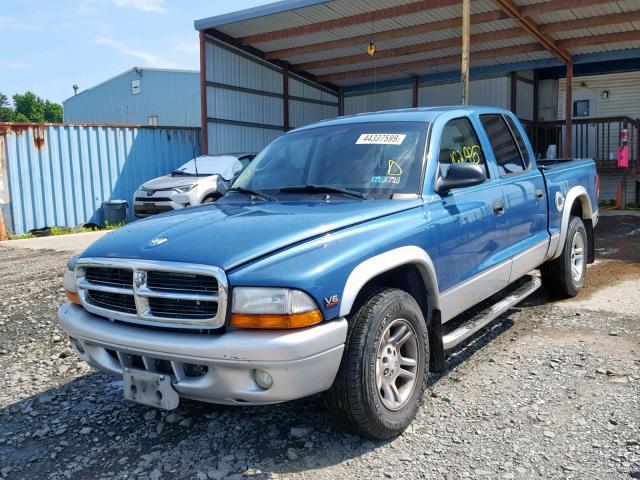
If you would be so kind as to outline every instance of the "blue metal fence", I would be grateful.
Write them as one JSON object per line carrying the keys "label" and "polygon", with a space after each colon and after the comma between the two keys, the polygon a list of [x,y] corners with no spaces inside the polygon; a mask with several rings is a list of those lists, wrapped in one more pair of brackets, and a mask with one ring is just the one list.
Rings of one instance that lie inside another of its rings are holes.
{"label": "blue metal fence", "polygon": [[[35,228],[50,226],[74,226],[89,222],[101,224],[101,203],[106,200],[125,199],[131,205],[133,192],[143,182],[172,171],[200,152],[200,131],[196,128],[183,128],[69,124],[0,124],[0,167],[0,182],[8,185],[8,201],[11,218],[10,225],[15,234],[23,234]],[[128,214],[132,218],[131,207]]]}

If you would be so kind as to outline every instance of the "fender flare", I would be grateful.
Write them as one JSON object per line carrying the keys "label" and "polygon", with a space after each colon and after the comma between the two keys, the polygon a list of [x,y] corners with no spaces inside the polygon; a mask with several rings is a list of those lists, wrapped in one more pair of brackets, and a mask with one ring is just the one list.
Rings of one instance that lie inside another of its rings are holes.
{"label": "fender flare", "polygon": [[349,275],[344,287],[339,315],[343,317],[350,313],[357,296],[367,282],[380,274],[401,266],[412,264],[417,266],[430,295],[431,309],[440,309],[438,284],[433,261],[425,250],[417,246],[404,246],[383,253],[370,258],[357,265]]}
{"label": "fender flare", "polygon": [[566,196],[563,206],[560,236],[556,249],[553,255],[551,255],[551,259],[558,258],[562,253],[566,239],[571,213],[572,206],[576,200],[580,201],[582,205],[583,219],[593,219],[593,213],[590,198],[586,190],[583,186],[575,186],[570,189]]}

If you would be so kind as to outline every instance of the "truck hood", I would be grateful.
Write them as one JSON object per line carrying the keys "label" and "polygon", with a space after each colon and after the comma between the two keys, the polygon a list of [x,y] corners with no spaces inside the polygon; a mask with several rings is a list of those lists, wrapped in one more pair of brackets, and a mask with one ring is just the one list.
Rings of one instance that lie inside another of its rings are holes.
{"label": "truck hood", "polygon": [[291,245],[350,226],[423,205],[421,199],[406,200],[365,200],[286,202],[220,202],[168,213],[134,222],[111,232],[94,243],[83,253],[82,257],[124,258],[194,263],[217,266],[228,270]]}
{"label": "truck hood", "polygon": [[201,181],[210,176],[174,176],[166,175],[148,181],[143,183],[141,187],[152,190],[168,190],[179,186],[191,184]]}

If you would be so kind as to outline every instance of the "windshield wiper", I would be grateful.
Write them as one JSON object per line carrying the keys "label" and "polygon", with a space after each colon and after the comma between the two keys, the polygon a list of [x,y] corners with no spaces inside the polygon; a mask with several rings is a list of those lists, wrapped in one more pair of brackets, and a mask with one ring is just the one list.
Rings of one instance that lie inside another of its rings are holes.
{"label": "windshield wiper", "polygon": [[265,193],[260,190],[253,190],[242,187],[233,187],[229,189],[228,188],[227,193],[232,192],[236,192],[245,194],[253,197],[257,197],[266,200],[270,200],[277,201],[277,198],[271,195]]}
{"label": "windshield wiper", "polygon": [[370,199],[370,195],[353,190],[337,187],[310,184],[305,186],[296,186],[286,187],[279,189],[280,192],[289,193],[335,193],[350,196],[361,199]]}

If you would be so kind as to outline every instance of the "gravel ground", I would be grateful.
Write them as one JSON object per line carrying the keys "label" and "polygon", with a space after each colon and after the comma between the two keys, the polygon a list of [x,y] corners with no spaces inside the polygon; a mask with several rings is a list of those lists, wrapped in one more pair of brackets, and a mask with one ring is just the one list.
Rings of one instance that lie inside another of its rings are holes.
{"label": "gravel ground", "polygon": [[54,316],[62,299],[61,274],[69,254],[0,247],[0,478],[130,478],[263,479],[428,478],[432,479],[501,478],[640,479],[640,319],[634,310],[607,301],[600,293],[623,281],[629,290],[615,289],[615,294],[638,302],[640,275],[636,256],[640,243],[640,218],[628,219],[635,228],[620,229],[620,218],[603,220],[597,245],[604,259],[589,270],[587,289],[573,301],[552,304],[542,291],[502,317],[462,347],[449,353],[447,373],[433,377],[417,418],[404,434],[391,442],[367,442],[335,428],[320,396],[275,406],[234,408],[183,401],[177,410],[167,415],[123,400],[121,381],[97,372],[76,359]]}

